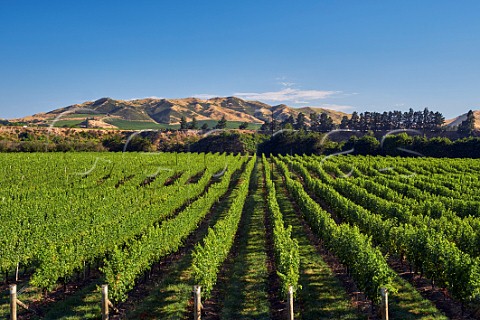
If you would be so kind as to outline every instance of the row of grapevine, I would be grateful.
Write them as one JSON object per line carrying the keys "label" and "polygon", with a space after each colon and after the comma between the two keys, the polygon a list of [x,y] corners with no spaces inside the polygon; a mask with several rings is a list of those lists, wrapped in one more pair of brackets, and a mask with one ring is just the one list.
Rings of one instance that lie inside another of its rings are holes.
{"label": "row of grapevine", "polygon": [[[179,180],[177,185],[165,187],[161,195],[163,199],[155,205],[149,200],[141,203],[137,203],[137,207],[132,208],[132,212],[127,216],[120,214],[122,220],[115,228],[111,228],[111,220],[107,224],[101,223],[93,226],[89,229],[79,229],[80,234],[66,237],[64,241],[57,239],[48,239],[45,244],[45,249],[40,251],[37,258],[37,267],[31,281],[33,285],[44,288],[52,288],[59,279],[66,276],[83,267],[83,261],[91,261],[96,258],[100,258],[114,245],[121,245],[144,233],[145,229],[157,222],[167,218],[187,201],[201,194],[211,179],[211,175],[217,170],[221,170],[222,160],[212,166],[196,184],[180,185],[183,181]],[[184,182],[191,175],[185,175]],[[110,207],[103,207],[105,211]]]}
{"label": "row of grapevine", "polygon": [[461,217],[465,217],[472,216],[480,218],[480,201],[476,200],[472,200],[469,196],[463,193],[459,193],[455,194],[455,197],[442,195],[437,193],[437,187],[434,186],[434,183],[428,183],[424,181],[420,182],[407,183],[407,181],[403,181],[399,178],[387,178],[381,175],[377,175],[370,177],[380,183],[385,183],[391,188],[403,194],[408,197],[421,199],[430,198],[434,199],[444,207],[451,210]]}
{"label": "row of grapevine", "polygon": [[[19,179],[18,183],[13,185],[22,185],[23,189],[9,188],[2,189],[5,195],[3,204],[0,208],[0,215],[2,219],[2,231],[6,230],[10,233],[9,240],[5,237],[0,238],[2,253],[0,257],[0,265],[4,270],[8,270],[19,262],[25,265],[36,261],[46,247],[54,246],[56,242],[62,243],[67,242],[74,237],[79,237],[101,223],[109,222],[115,219],[121,209],[127,203],[134,204],[137,209],[140,203],[145,200],[142,193],[134,197],[133,193],[125,194],[123,188],[113,192],[102,185],[94,189],[84,189],[83,185],[99,172],[105,173],[104,166],[94,165],[95,169],[87,176],[76,178],[76,173],[83,171],[82,166],[89,167],[87,155],[82,154],[76,157],[78,163],[71,163],[69,157],[63,159],[58,155],[46,154],[30,155],[27,163],[21,162],[9,164],[12,171],[12,179]],[[120,168],[129,161],[118,161]],[[75,174],[66,175],[67,167]],[[45,245],[44,242],[52,242],[52,245]],[[79,180],[75,183],[71,182],[74,178]],[[6,173],[2,173],[2,178],[6,178]],[[114,154],[110,159],[116,159]],[[104,210],[107,206],[111,210]]]}
{"label": "row of grapevine", "polygon": [[[475,169],[475,163],[470,159],[455,159],[456,168],[450,164],[453,160],[445,160],[439,161],[432,158],[429,158],[422,161],[409,161],[405,163],[405,167],[421,177],[421,180],[438,185],[443,190],[449,192],[447,189],[461,194],[465,192],[479,199],[479,195],[472,191],[480,187],[480,182],[478,178],[478,171],[480,168]],[[459,167],[463,162],[464,166]]]}
{"label": "row of grapevine", "polygon": [[333,187],[324,183],[320,180],[312,178],[303,165],[297,162],[289,162],[303,178],[308,189],[324,200],[329,207],[346,222],[358,225],[362,232],[371,236],[375,242],[388,252],[405,256],[412,265],[423,274],[448,289],[452,296],[461,301],[468,301],[480,297],[480,258],[474,258],[458,249],[456,245],[447,239],[443,235],[431,230],[427,225],[416,227],[409,224],[398,224],[397,219],[386,219],[382,216],[371,212],[356,204],[336,191]]}
{"label": "row of grapevine", "polygon": [[[446,211],[439,211],[443,208],[436,202],[432,202],[425,200],[420,203],[416,200],[402,197],[382,184],[378,184],[362,178],[348,179],[332,179],[324,170],[322,166],[303,162],[307,168],[317,174],[322,181],[334,187],[336,191],[352,200],[364,208],[373,212],[377,212],[387,219],[395,219],[400,223],[405,223],[420,227],[427,226],[438,233],[444,235],[450,240],[456,243],[459,248],[464,252],[474,257],[480,256],[480,248],[478,245],[480,238],[480,223],[474,223],[473,219],[461,219],[452,212]],[[303,169],[299,168],[298,169],[308,175]],[[429,215],[423,216],[426,211]]]}
{"label": "row of grapevine", "polygon": [[[406,211],[410,211],[417,216],[411,216],[409,223],[417,225],[426,225],[437,232],[442,233],[449,239],[457,244],[462,251],[469,254],[474,257],[480,257],[480,222],[479,218],[470,216],[462,218],[450,209],[445,206],[443,202],[439,201],[436,197],[432,197],[431,194],[423,192],[423,198],[416,198],[402,197],[402,194],[398,193],[394,190],[389,188],[391,184],[398,184],[394,180],[386,179],[389,181],[380,180],[379,181],[371,180],[365,177],[360,179],[351,179],[347,182],[353,183],[373,194],[390,202],[396,202],[404,207]],[[384,183],[379,182],[384,181]]]}
{"label": "row of grapevine", "polygon": [[295,289],[298,287],[300,260],[298,244],[297,240],[291,238],[292,226],[285,227],[282,214],[278,203],[276,197],[275,183],[272,181],[270,167],[265,155],[262,155],[262,159],[265,173],[265,181],[267,192],[267,200],[268,212],[273,225],[273,243],[277,273],[280,278],[282,295],[286,298],[290,285]]}
{"label": "row of grapevine", "polygon": [[104,265],[101,269],[105,276],[110,289],[111,299],[116,302],[123,301],[127,298],[127,294],[133,287],[137,278],[141,276],[144,272],[150,269],[152,264],[169,254],[175,252],[183,245],[183,241],[196,229],[198,225],[209,211],[211,207],[221,196],[227,192],[232,174],[243,164],[243,160],[232,163],[220,181],[210,187],[206,193],[188,206],[174,218],[164,221],[160,225],[150,227],[139,239],[131,241],[126,247],[115,247],[105,260]]}
{"label": "row of grapevine", "polygon": [[[113,154],[103,155],[106,161],[92,161],[92,155],[86,154],[65,155],[53,154],[28,155],[28,165],[13,156],[8,167],[12,174],[2,173],[1,178],[5,180],[18,179],[18,183],[9,188],[1,188],[4,202],[0,204],[0,214],[2,222],[0,228],[0,271],[12,270],[20,263],[25,266],[32,265],[36,268],[32,283],[44,288],[52,288],[59,278],[66,278],[76,270],[82,269],[84,265],[103,258],[104,254],[115,245],[121,245],[143,232],[150,226],[167,218],[187,201],[196,197],[204,190],[214,173],[223,169],[225,161],[217,155],[207,155],[213,159],[207,168],[202,168],[202,155],[190,154],[180,155],[180,165],[171,170],[158,171],[159,166],[168,166],[175,163],[175,154],[162,154],[154,157],[142,154],[132,155]],[[146,173],[159,172],[149,188],[140,187],[140,182],[145,180]],[[203,172],[201,179],[195,184],[187,182],[190,177]],[[180,176],[172,185],[164,186],[163,181],[172,176]],[[124,179],[126,174],[134,177],[120,186],[117,181]],[[85,176],[76,174],[92,166],[91,172]],[[228,162],[237,162],[238,157],[228,156]],[[16,185],[23,185],[24,189],[17,189]],[[84,188],[94,184],[95,188]],[[32,179],[39,183],[32,183]],[[1,155],[7,157],[12,155]]]}
{"label": "row of grapevine", "polygon": [[334,253],[344,265],[348,267],[359,288],[373,301],[378,302],[380,298],[379,293],[379,288],[384,287],[394,291],[392,284],[394,273],[389,267],[380,250],[373,248],[369,237],[363,235],[357,227],[353,227],[347,224],[343,224],[337,225],[330,215],[308,196],[301,184],[290,177],[290,173],[286,165],[281,161],[274,159],[277,166],[283,174],[287,188],[301,209],[311,227],[324,242],[326,247]]}
{"label": "row of grapevine", "polygon": [[[0,209],[3,225],[8,225],[11,234],[19,234],[24,230],[30,235],[18,244],[22,247],[13,248],[13,251],[27,256],[38,251],[39,247],[31,249],[27,245],[35,246],[36,242],[29,243],[28,239],[37,238],[44,240],[51,236],[59,240],[69,239],[73,235],[78,235],[85,231],[85,226],[91,227],[110,219],[96,219],[101,215],[103,207],[108,206],[112,209],[105,213],[120,210],[120,205],[136,200],[145,202],[144,193],[129,191],[125,193],[122,188],[118,190],[112,190],[100,184],[98,188],[86,189],[65,182],[70,176],[63,176],[63,168],[58,168],[58,162],[67,166],[69,162],[60,162],[57,155],[50,155],[46,160],[44,155],[39,155],[41,162],[30,161],[26,163],[19,163],[20,168],[24,166],[31,169],[27,172],[22,172],[21,176],[13,174],[16,178],[20,180],[18,184],[23,185],[27,181],[24,189],[5,188],[1,191],[9,192],[9,196],[4,196],[2,205]],[[78,177],[79,184],[91,179],[95,173],[103,171],[98,164],[95,170],[87,176]],[[74,164],[69,170],[76,172],[84,170],[79,168],[85,163],[79,160],[79,164]],[[118,165],[128,165],[128,161],[118,161]],[[131,171],[138,170],[133,165]],[[82,160],[84,155],[78,157]],[[170,174],[166,171],[164,176]],[[122,160],[112,157],[111,159]]]}
{"label": "row of grapevine", "polygon": [[192,265],[194,272],[194,278],[197,284],[201,286],[204,293],[205,297],[209,297],[211,290],[216,282],[219,268],[226,258],[232,246],[238,227],[246,198],[249,192],[249,187],[251,174],[256,162],[256,156],[254,156],[247,164],[246,168],[241,177],[241,182],[239,187],[234,192],[234,199],[225,217],[218,221],[213,228],[209,228],[207,236],[204,239],[202,244],[197,244],[193,253],[193,260]]}
{"label": "row of grapevine", "polygon": [[[404,159],[390,158],[388,157],[384,159],[357,157],[359,158],[347,157],[335,157],[334,159],[339,162],[352,164],[373,176],[385,176],[408,183],[413,187],[423,191],[427,191],[433,195],[441,197],[444,199],[461,200],[465,200],[466,194],[471,205],[478,209],[480,204],[480,196],[476,191],[480,186],[477,175],[478,171],[474,172],[452,173],[445,168],[442,172],[449,172],[444,174],[431,174],[435,169],[442,165],[442,163],[433,158],[421,159],[417,159],[408,158]],[[475,162],[471,159],[442,159],[443,162],[452,162],[458,165],[465,163],[464,169],[473,167],[475,169]],[[408,170],[408,175],[406,176],[399,174],[403,170]],[[471,214],[466,212],[459,212],[465,215]],[[479,214],[477,209],[473,214]],[[452,170],[451,166],[447,167]]]}
{"label": "row of grapevine", "polygon": [[[358,165],[353,158],[348,162],[354,162],[361,170],[355,169],[355,175],[361,179],[351,179],[348,181],[356,184],[381,197],[394,202],[400,203],[408,207],[413,213],[426,215],[429,217],[418,217],[416,219],[434,229],[438,232],[441,232],[458,245],[461,250],[471,255],[476,257],[480,256],[480,218],[471,215],[478,211],[480,207],[480,203],[476,201],[470,201],[465,194],[466,199],[457,199],[436,195],[424,190],[420,190],[407,182],[411,179],[405,180],[398,176],[388,176],[383,175],[369,167]],[[310,170],[317,172],[316,168],[309,167]],[[416,176],[412,179],[424,179]],[[462,158],[462,162],[467,161]],[[470,162],[474,160],[466,159]]]}

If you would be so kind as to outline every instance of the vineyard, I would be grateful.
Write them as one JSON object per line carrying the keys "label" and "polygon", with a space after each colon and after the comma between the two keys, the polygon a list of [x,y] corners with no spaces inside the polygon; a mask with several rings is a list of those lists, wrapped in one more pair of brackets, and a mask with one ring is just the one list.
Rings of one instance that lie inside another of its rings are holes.
{"label": "vineyard", "polygon": [[[444,159],[356,156],[249,156],[215,153],[45,153],[17,154],[0,154],[0,319],[10,319],[9,285],[17,284],[18,319],[102,319],[102,285],[108,285],[109,319],[192,319],[198,307],[202,319],[285,319],[290,311],[296,319],[382,319],[385,302],[381,292],[388,292],[389,319],[480,319],[480,161],[469,159]],[[194,287],[200,286],[201,302],[196,301],[192,292]]]}

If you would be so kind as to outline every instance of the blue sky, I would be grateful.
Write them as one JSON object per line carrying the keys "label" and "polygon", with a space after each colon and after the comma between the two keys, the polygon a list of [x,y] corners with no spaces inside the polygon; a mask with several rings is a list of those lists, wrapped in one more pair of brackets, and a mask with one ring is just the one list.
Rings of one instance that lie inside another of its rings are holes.
{"label": "blue sky", "polygon": [[103,97],[126,99],[149,97],[228,96],[235,95],[274,104],[284,103],[293,106],[321,106],[346,111],[372,111],[420,109],[425,107],[443,112],[448,118],[480,107],[480,1],[339,0],[307,1],[118,1],[42,1],[0,0],[0,118],[18,117]]}

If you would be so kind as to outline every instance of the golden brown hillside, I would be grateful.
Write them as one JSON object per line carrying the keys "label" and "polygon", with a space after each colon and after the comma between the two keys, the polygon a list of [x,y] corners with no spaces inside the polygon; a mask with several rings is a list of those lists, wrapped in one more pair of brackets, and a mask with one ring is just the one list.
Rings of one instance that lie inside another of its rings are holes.
{"label": "golden brown hillside", "polygon": [[158,99],[150,98],[131,100],[116,100],[109,98],[104,98],[58,109],[45,113],[41,113],[20,119],[14,120],[49,124],[55,119],[64,120],[84,120],[90,116],[92,125],[99,126],[103,123],[110,128],[113,120],[144,122],[170,125],[179,123],[182,116],[190,122],[194,116],[198,121],[207,120],[220,120],[223,116],[228,121],[255,123],[261,124],[272,119],[272,115],[278,121],[282,121],[291,116],[296,118],[300,112],[304,113],[308,119],[310,113],[315,112],[319,113],[326,112],[336,123],[340,123],[342,117],[347,114],[337,111],[325,109],[306,107],[296,109],[283,104],[274,106],[257,101],[249,101],[234,97],[218,97],[210,99],[189,98],[179,99]]}

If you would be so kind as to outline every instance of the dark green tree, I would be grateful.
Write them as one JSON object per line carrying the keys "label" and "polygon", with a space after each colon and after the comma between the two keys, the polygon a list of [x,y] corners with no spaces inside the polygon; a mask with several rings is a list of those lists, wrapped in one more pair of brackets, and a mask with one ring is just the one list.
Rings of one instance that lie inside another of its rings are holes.
{"label": "dark green tree", "polygon": [[327,115],[327,113],[321,113],[319,119],[319,131],[324,132],[326,132],[334,129],[335,127],[332,118]]}
{"label": "dark green tree", "polygon": [[208,128],[208,123],[205,122],[201,127],[202,130],[207,130]]}
{"label": "dark green tree", "polygon": [[358,130],[359,128],[360,118],[358,112],[354,111],[352,114],[352,115],[349,122],[349,127],[350,129],[354,129]]}
{"label": "dark green tree", "polygon": [[292,128],[295,124],[295,117],[294,119],[293,115],[290,115],[284,122],[285,126],[287,124],[291,124]]}
{"label": "dark green tree", "polygon": [[318,132],[320,124],[318,114],[315,112],[311,113],[310,114],[310,130],[313,131]]}
{"label": "dark green tree", "polygon": [[368,154],[373,155],[377,154],[378,148],[380,144],[379,142],[374,136],[370,135],[366,135],[355,141],[354,145],[355,149],[355,154],[367,155]]}
{"label": "dark green tree", "polygon": [[348,116],[343,116],[340,124],[340,129],[348,129],[349,125],[349,121]]}
{"label": "dark green tree", "polygon": [[222,116],[222,118],[220,119],[215,127],[217,129],[225,129],[226,127],[227,121],[225,117],[226,116]]}
{"label": "dark green tree", "polygon": [[300,130],[305,130],[306,128],[306,118],[304,113],[300,112],[297,117],[296,123],[295,125],[295,129]]}
{"label": "dark green tree", "polygon": [[445,119],[441,112],[435,112],[433,118],[434,118],[433,122],[434,124],[434,128],[438,130],[439,129],[442,127],[445,121]]}
{"label": "dark green tree", "polygon": [[130,151],[147,152],[152,151],[153,145],[152,147],[152,142],[147,138],[139,136],[135,136],[134,138],[130,140],[130,142],[127,147],[126,151]]}
{"label": "dark green tree", "polygon": [[260,131],[267,131],[271,130],[271,123],[269,121],[265,121],[260,128]]}
{"label": "dark green tree", "polygon": [[244,122],[239,125],[239,129],[242,129],[243,130],[248,128],[249,123],[248,122]]}
{"label": "dark green tree", "polygon": [[198,122],[195,116],[194,117],[193,115],[192,120],[190,123],[189,128],[194,130],[198,129]]}
{"label": "dark green tree", "polygon": [[180,122],[180,129],[183,130],[188,128],[188,124],[186,119],[185,116],[182,116]]}
{"label": "dark green tree", "polygon": [[405,128],[410,129],[414,127],[415,120],[414,117],[415,112],[414,111],[411,107],[409,110],[409,111],[404,113],[404,120]]}
{"label": "dark green tree", "polygon": [[277,131],[281,129],[281,125],[277,120],[273,119],[273,120],[270,124],[270,129],[272,133],[272,134]]}
{"label": "dark green tree", "polygon": [[[120,134],[116,134],[112,136],[104,138],[102,141],[102,145],[108,150],[117,152],[118,151],[122,151],[125,144],[125,142]],[[61,141],[54,141],[55,143],[59,143]]]}
{"label": "dark green tree", "polygon": [[458,132],[464,135],[468,136],[472,135],[473,132],[475,128],[475,119],[474,114],[472,110],[470,110],[468,111],[466,120],[462,121],[462,122],[458,127]]}

